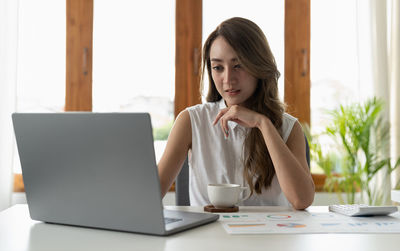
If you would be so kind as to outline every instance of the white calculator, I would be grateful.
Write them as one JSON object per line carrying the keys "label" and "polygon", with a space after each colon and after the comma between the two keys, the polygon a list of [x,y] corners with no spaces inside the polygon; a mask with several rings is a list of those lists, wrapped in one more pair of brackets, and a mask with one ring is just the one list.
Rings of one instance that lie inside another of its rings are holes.
{"label": "white calculator", "polygon": [[329,211],[349,216],[378,216],[387,215],[398,211],[398,208],[395,206],[372,206],[361,204],[348,204],[344,205],[330,205],[329,207]]}

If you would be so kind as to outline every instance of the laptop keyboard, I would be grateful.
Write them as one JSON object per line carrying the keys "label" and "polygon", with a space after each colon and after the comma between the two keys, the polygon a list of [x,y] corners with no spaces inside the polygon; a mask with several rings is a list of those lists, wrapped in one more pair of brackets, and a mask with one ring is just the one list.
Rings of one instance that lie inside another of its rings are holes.
{"label": "laptop keyboard", "polygon": [[175,222],[182,221],[182,219],[178,218],[171,218],[165,217],[164,220],[165,224],[169,224]]}

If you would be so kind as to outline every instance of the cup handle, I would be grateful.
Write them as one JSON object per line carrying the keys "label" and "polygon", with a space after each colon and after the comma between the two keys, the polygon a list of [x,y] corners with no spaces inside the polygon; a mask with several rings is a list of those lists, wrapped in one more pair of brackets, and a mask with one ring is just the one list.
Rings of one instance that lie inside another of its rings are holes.
{"label": "cup handle", "polygon": [[[248,192],[248,194],[243,198],[239,200],[239,204],[240,203],[246,200],[250,197],[250,192]],[[249,189],[250,188],[241,186],[240,189],[241,189],[241,193],[244,193],[245,191],[249,191]]]}

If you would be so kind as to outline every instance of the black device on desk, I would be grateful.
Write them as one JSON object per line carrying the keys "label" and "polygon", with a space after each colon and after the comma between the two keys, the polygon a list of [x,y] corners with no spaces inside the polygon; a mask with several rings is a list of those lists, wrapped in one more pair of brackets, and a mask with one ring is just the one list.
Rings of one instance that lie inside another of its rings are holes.
{"label": "black device on desk", "polygon": [[32,219],[47,222],[160,235],[167,235],[217,220],[219,216],[207,213],[197,213],[163,210],[159,179],[155,158],[150,114],[144,113],[112,113],[69,112],[65,113],[14,113],[12,117],[30,214]]}

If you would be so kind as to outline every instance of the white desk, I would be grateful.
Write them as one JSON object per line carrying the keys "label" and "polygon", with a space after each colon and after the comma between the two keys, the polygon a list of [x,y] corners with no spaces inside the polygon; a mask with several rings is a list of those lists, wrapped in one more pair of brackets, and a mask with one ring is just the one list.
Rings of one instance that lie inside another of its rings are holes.
{"label": "white desk", "polygon": [[[27,205],[16,205],[0,213],[0,251],[23,250],[150,250],[154,251],[161,250],[175,251],[184,250],[196,251],[223,250],[239,250],[243,251],[252,250],[308,250],[327,250],[342,251],[349,250],[353,251],[358,250],[366,251],[370,250],[381,251],[400,250],[400,234],[290,234],[280,235],[276,234],[262,235],[230,235],[226,233],[220,222],[216,222],[167,237],[160,237],[129,233],[50,224],[34,221],[30,219]],[[277,212],[281,208],[271,207],[241,207],[239,212]],[[168,209],[178,209],[189,211],[202,211],[202,208],[184,207],[168,207]],[[311,207],[307,210],[312,212],[321,211],[326,211],[328,207]]]}

